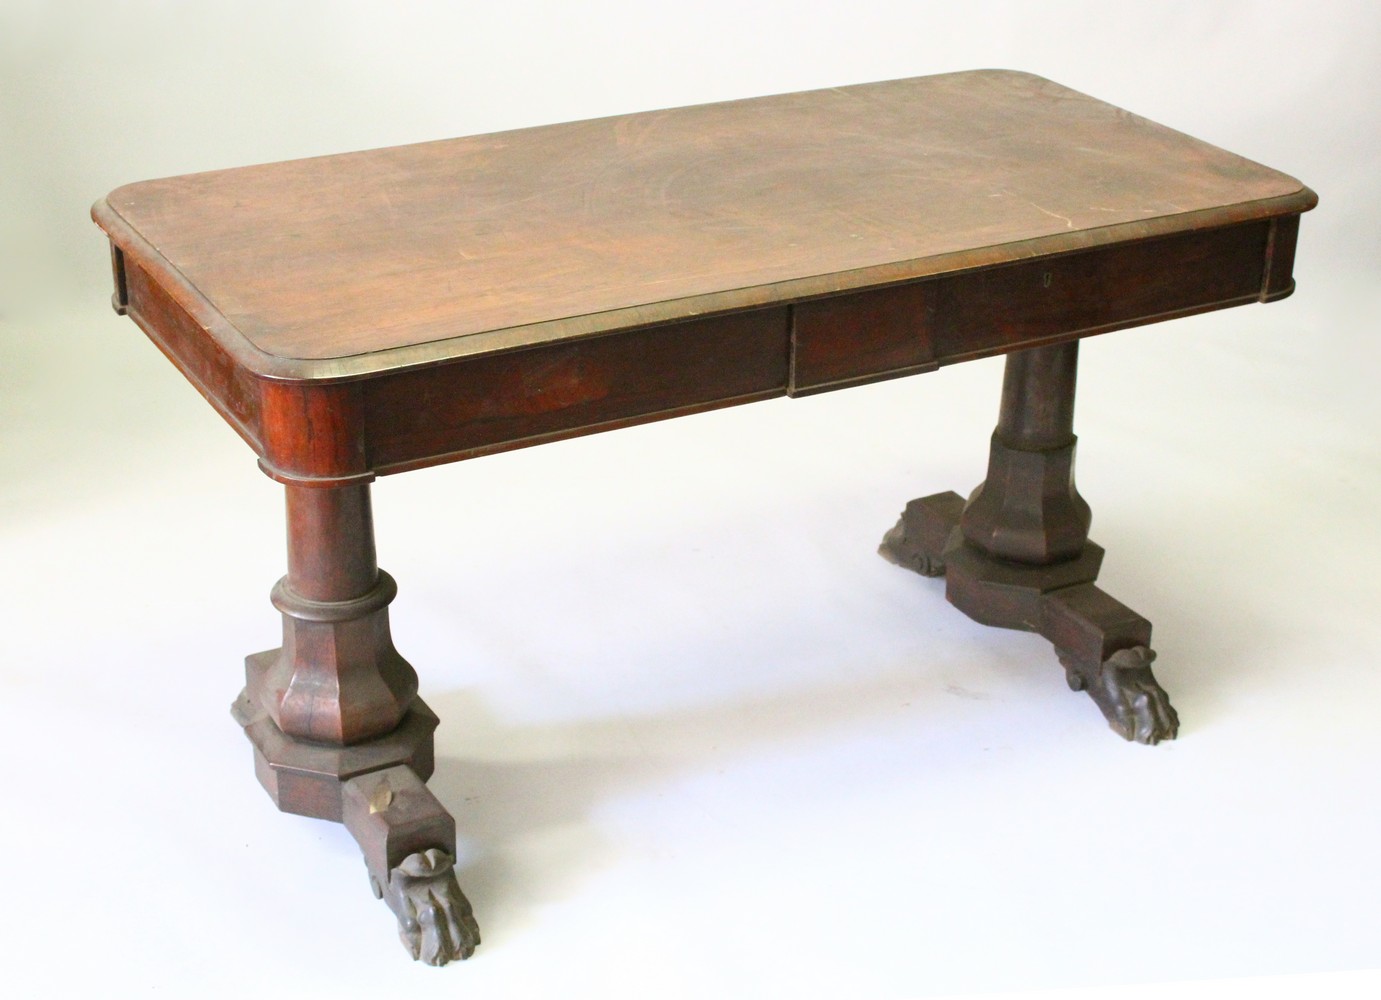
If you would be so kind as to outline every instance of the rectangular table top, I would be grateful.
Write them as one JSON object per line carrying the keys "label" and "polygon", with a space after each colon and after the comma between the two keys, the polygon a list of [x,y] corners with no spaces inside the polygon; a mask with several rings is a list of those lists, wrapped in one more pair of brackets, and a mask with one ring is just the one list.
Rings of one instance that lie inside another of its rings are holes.
{"label": "rectangular table top", "polygon": [[667,110],[148,181],[119,188],[92,211],[115,245],[168,285],[238,363],[266,377],[345,378],[878,285],[1049,254],[1298,213],[1314,206],[1315,195],[1293,178],[1041,78],[1010,71],[975,71]]}

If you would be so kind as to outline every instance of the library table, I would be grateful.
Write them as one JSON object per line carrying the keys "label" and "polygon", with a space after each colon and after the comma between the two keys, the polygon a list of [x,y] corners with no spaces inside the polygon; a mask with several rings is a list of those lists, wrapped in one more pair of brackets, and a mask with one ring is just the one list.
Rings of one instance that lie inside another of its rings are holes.
{"label": "library table", "polygon": [[287,571],[270,596],[282,619],[282,647],[250,656],[234,715],[252,742],[257,776],[281,810],[344,822],[361,846],[374,891],[395,911],[406,948],[432,965],[470,955],[480,935],[454,877],[455,822],[423,784],[432,771],[435,716],[417,696],[418,676],[391,641],[387,610],[397,586],[376,564],[369,489],[375,477],[722,406],[849,387],[985,356],[1008,355],[986,480],[965,500],[951,492],[910,501],[880,549],[894,563],[945,580],[947,599],[980,623],[1036,631],[1050,640],[1073,689],[1087,692],[1119,735],[1148,744],[1174,737],[1179,721],[1151,671],[1150,623],[1094,586],[1104,550],[1088,540],[1089,508],[1074,486],[1073,408],[1078,340],[1087,335],[1290,294],[1299,217],[1317,198],[1296,180],[1038,77],[1010,71],[978,71],[744,100],[154,180],[118,188],[92,210],[112,245],[116,312],[129,315],[242,437],[286,492]]}

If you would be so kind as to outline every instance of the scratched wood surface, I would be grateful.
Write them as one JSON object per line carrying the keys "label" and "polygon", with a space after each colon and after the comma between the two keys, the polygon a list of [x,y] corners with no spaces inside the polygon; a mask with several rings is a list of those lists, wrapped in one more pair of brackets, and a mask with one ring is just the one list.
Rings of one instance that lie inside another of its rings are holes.
{"label": "scratched wood surface", "polygon": [[119,188],[94,213],[126,253],[182,276],[185,294],[225,320],[213,330],[219,338],[243,338],[253,355],[320,361],[322,374],[364,369],[329,362],[370,355],[367,370],[491,352],[705,313],[780,302],[1005,260],[1302,211],[1314,196],[1295,179],[1035,76],[1003,71],[977,71],[684,108],[149,181]]}

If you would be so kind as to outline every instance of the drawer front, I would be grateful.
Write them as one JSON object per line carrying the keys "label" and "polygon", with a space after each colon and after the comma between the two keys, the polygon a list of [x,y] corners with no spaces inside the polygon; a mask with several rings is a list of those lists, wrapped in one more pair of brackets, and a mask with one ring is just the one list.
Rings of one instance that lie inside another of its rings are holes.
{"label": "drawer front", "polygon": [[835,296],[798,304],[793,311],[792,394],[856,383],[883,375],[893,376],[931,370],[937,365],[932,334],[936,281],[920,281],[859,293]]}
{"label": "drawer front", "polygon": [[1262,223],[1179,235],[960,274],[937,280],[933,334],[941,364],[1005,351],[1024,345],[1069,335],[1089,334],[1218,306],[1256,300],[1261,292],[1270,223]]}
{"label": "drawer front", "polygon": [[1257,300],[1262,293],[1271,222],[1262,222],[1164,237],[933,277],[895,286],[798,303],[793,310],[792,395],[798,395],[930,370],[940,365],[1195,312]]}
{"label": "drawer front", "polygon": [[369,464],[377,471],[392,472],[737,403],[778,396],[785,392],[788,364],[788,310],[773,308],[635,330],[580,341],[476,358],[394,375],[365,384]]}

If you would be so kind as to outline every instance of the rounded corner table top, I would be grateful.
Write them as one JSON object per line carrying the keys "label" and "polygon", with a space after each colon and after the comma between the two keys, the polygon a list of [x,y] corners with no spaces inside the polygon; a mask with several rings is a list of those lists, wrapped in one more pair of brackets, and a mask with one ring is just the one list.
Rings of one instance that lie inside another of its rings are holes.
{"label": "rounded corner table top", "polygon": [[120,187],[92,210],[119,249],[180,287],[225,350],[258,375],[281,378],[337,378],[525,347],[716,312],[773,304],[1034,256],[1305,211],[1317,200],[1298,180],[1034,75],[986,70],[755,98],[153,180]]}

